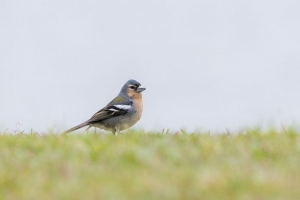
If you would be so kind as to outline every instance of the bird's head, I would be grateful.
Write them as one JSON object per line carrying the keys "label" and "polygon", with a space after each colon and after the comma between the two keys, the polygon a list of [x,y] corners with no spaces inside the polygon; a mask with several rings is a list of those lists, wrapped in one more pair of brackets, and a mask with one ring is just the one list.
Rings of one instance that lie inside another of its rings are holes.
{"label": "bird's head", "polygon": [[120,92],[121,95],[125,95],[133,99],[137,98],[141,98],[142,97],[141,92],[145,90],[147,88],[142,88],[140,83],[137,81],[132,79],[128,81],[127,81],[122,88]]}

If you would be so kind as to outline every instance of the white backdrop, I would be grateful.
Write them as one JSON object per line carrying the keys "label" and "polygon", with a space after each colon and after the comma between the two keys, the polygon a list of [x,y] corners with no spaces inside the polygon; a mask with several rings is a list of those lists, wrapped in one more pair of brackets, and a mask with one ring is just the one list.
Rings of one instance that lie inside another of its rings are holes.
{"label": "white backdrop", "polygon": [[52,128],[56,130],[65,130],[86,120],[118,94],[121,87],[127,80],[133,78],[142,83],[147,89],[144,93],[144,112],[142,118],[134,127],[149,130],[169,128],[174,132],[180,128],[222,131],[226,128],[234,130],[247,126],[276,126],[300,123],[300,0],[283,1],[277,0],[232,1],[211,0],[183,1],[176,0],[160,1],[156,0],[150,1],[137,0],[133,1],[70,1],[66,0],[54,1],[11,1],[1,0],[0,8],[0,132],[7,129],[14,131],[18,121],[27,132],[31,129],[42,132]]}

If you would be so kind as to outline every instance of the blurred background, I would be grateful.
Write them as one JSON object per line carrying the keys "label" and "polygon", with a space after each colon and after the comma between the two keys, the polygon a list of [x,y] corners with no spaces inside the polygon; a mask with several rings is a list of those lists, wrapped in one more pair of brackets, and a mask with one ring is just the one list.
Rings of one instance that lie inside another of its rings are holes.
{"label": "blurred background", "polygon": [[123,1],[78,1],[63,0],[55,1],[43,0],[15,1],[1,0],[0,8],[0,132],[7,130],[11,132],[17,129],[18,124],[22,125],[20,129],[26,132],[35,131],[44,132],[50,129],[61,131],[76,125],[88,119],[118,94],[120,89],[128,79],[135,79],[148,89],[144,93],[144,112],[142,118],[134,127],[149,130],[160,130],[164,128],[173,131],[183,128],[190,131],[197,130],[223,131],[227,130],[237,130],[248,126],[277,127],[300,123],[300,0],[283,1],[279,0],[230,1],[214,0],[208,1],[200,0],[190,1],[170,0],[160,1],[156,0],[148,1],[141,0]]}

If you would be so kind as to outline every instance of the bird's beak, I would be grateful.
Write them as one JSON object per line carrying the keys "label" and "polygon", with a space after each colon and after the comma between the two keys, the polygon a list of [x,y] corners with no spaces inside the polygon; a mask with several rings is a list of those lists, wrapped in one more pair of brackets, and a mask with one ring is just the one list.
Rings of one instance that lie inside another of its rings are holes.
{"label": "bird's beak", "polygon": [[140,87],[136,89],[137,90],[135,91],[139,93],[145,90],[147,88],[142,88]]}

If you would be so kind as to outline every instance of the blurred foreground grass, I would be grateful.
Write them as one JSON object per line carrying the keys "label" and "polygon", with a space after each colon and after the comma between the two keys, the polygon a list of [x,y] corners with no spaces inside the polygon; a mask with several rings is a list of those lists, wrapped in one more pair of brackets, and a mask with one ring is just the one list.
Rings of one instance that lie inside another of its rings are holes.
{"label": "blurred foreground grass", "polygon": [[0,135],[0,199],[73,199],[168,199],[246,199],[300,199],[300,135],[291,129],[283,132],[269,131],[263,133],[258,130],[249,130],[241,134],[214,135],[204,134],[145,134],[132,131],[127,134],[116,137],[111,134],[103,135],[70,134],[66,137],[49,135],[42,137],[35,135]]}

